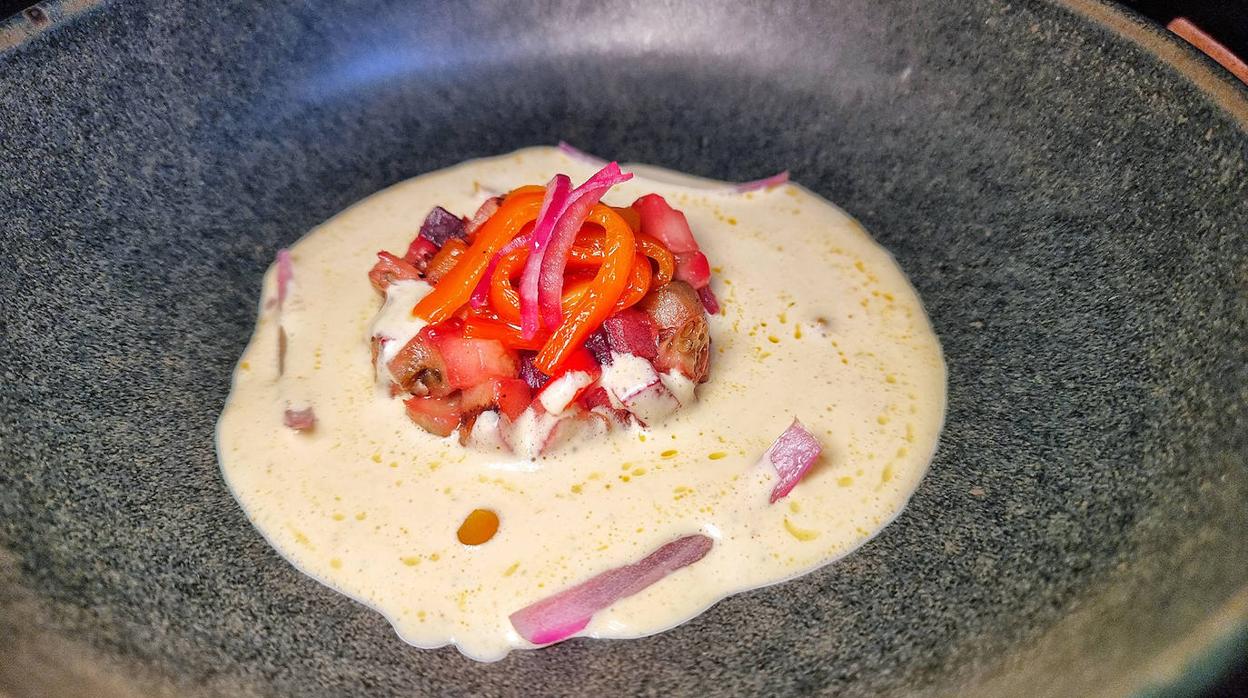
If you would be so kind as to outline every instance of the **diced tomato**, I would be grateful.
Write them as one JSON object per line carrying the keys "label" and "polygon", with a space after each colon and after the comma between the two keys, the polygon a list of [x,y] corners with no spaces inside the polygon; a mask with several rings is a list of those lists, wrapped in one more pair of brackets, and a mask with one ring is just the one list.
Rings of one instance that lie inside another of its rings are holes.
{"label": "diced tomato", "polygon": [[438,251],[438,246],[431,241],[418,235],[410,244],[404,258],[411,265],[418,269],[423,269],[428,262]]}
{"label": "diced tomato", "polygon": [[720,313],[720,305],[718,299],[708,284],[707,286],[698,289],[698,296],[708,314],[712,315],[716,315]]}
{"label": "diced tomato", "polygon": [[378,292],[384,295],[390,284],[402,280],[420,280],[420,272],[410,263],[388,252],[382,251],[378,253],[378,261],[370,271],[368,275],[371,283]]}
{"label": "diced tomato", "polygon": [[705,288],[709,283],[711,274],[709,262],[705,255],[699,251],[675,254],[676,270],[674,276],[676,280],[684,281],[695,289]]}
{"label": "diced tomato", "polygon": [[508,350],[501,342],[491,339],[464,338],[461,329],[459,333],[443,332],[436,335],[433,340],[441,355],[446,367],[446,380],[451,387],[462,389],[471,387],[495,377],[512,378],[517,377],[518,359],[514,351]]}
{"label": "diced tomato", "polygon": [[517,378],[494,378],[463,390],[461,405],[463,412],[478,411],[497,407],[501,413],[510,419],[515,420],[530,403],[531,392],[527,382]]}
{"label": "diced tomato", "polygon": [[697,252],[699,247],[683,212],[673,209],[663,197],[657,194],[648,194],[637,199],[631,207],[639,213],[641,232],[657,239],[674,254]]}
{"label": "diced tomato", "polygon": [[404,403],[409,418],[416,424],[427,431],[439,436],[449,436],[459,424],[461,415],[459,396],[440,398],[419,396],[406,399]]}

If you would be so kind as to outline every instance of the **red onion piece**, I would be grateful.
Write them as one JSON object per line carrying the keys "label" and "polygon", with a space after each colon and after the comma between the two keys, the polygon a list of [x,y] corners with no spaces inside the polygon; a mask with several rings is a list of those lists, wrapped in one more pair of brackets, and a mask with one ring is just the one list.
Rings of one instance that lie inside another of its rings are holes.
{"label": "red onion piece", "polygon": [[604,572],[574,587],[565,590],[517,611],[510,616],[511,624],[525,640],[538,645],[559,642],[584,629],[596,612],[607,608],[619,600],[638,593],[675,571],[701,559],[712,549],[713,541],[710,537],[698,534],[680,538],[659,548],[638,562]]}
{"label": "red onion piece", "polygon": [[705,287],[709,284],[711,273],[709,262],[705,254],[696,250],[691,252],[678,253],[674,255],[676,268],[673,278],[687,283],[696,290]]}
{"label": "red onion piece", "polygon": [[482,309],[488,305],[488,297],[491,281],[497,266],[503,257],[519,248],[529,244],[533,234],[529,232],[518,236],[502,247],[491,260],[483,276],[475,288],[470,298],[471,306],[475,309]]}
{"label": "red onion piece", "polygon": [[315,427],[316,419],[312,406],[299,410],[288,408],[284,410],[283,421],[285,426],[297,432],[308,431]]}
{"label": "red onion piece", "polygon": [[425,238],[440,248],[451,238],[463,238],[466,233],[466,227],[464,221],[440,206],[435,206],[427,215],[420,228],[419,237]]}
{"label": "red onion piece", "polygon": [[278,250],[276,255],[277,277],[277,289],[278,307],[281,308],[287,295],[289,284],[293,278],[293,262],[289,250],[284,248]]}
{"label": "red onion piece", "polygon": [[534,337],[540,326],[538,303],[540,275],[543,258],[552,235],[556,223],[568,204],[571,186],[570,180],[566,175],[557,174],[547,185],[544,199],[530,239],[530,254],[521,276],[519,287],[522,336],[527,339]]}
{"label": "red onion piece", "polygon": [[658,329],[648,316],[632,308],[628,308],[606,319],[602,327],[611,349],[620,353],[633,354],[652,361],[656,358],[658,351]]}
{"label": "red onion piece", "polygon": [[607,161],[580,150],[564,141],[560,140],[557,145],[558,150],[573,158],[580,161],[600,168],[607,164]]}
{"label": "red onion piece", "polygon": [[422,272],[429,261],[439,250],[439,246],[427,239],[418,235],[409,245],[409,247],[403,258],[404,260]]}
{"label": "red onion piece", "polygon": [[736,193],[742,193],[769,188],[789,182],[789,172],[785,170],[772,176],[757,180],[735,184],[732,188]]}
{"label": "red onion piece", "polygon": [[[562,323],[562,298],[563,276],[575,237],[589,213],[611,187],[632,178],[632,174],[621,172],[617,163],[611,162],[570,194],[564,209],[559,215],[540,261],[538,296],[542,320],[548,329],[553,330]],[[526,276],[534,259],[531,255],[525,269]]]}
{"label": "red onion piece", "polygon": [[471,236],[500,208],[503,196],[493,196],[482,203],[471,219],[465,224],[464,233],[465,236]]}
{"label": "red onion piece", "polygon": [[540,390],[550,381],[550,377],[541,372],[534,364],[535,353],[531,352],[521,352],[518,367],[518,376],[527,383],[532,390]]}
{"label": "red onion piece", "polygon": [[822,447],[812,434],[795,418],[791,425],[776,440],[763,455],[759,463],[767,463],[776,470],[778,477],[770,496],[770,503],[774,503],[788,494],[798,483],[821,454]]}
{"label": "red onion piece", "polygon": [[707,313],[711,315],[719,314],[721,308],[717,298],[713,292],[709,285],[698,289],[698,297]]}

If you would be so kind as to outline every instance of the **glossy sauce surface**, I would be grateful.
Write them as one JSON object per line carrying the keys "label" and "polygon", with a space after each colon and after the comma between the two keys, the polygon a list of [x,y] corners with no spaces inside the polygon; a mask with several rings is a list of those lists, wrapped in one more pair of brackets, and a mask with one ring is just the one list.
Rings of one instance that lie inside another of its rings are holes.
{"label": "glossy sauce surface", "polygon": [[[621,430],[532,461],[435,437],[411,424],[401,403],[377,391],[367,342],[382,303],[366,278],[378,250],[404,251],[431,206],[470,216],[484,197],[565,172],[578,184],[597,168],[545,147],[469,162],[397,184],[349,208],[293,244],[294,283],[279,312],[274,269],[267,274],[256,331],[235,372],[233,388],[218,426],[218,452],[225,479],[253,522],[275,548],[305,573],[385,614],[405,641],[424,648],[453,643],[473,659],[498,660],[512,648],[527,647],[507,619],[516,610],[613,567],[629,564],[679,536],[702,532],[716,540],[706,557],[596,615],[582,635],[625,639],[661,631],[690,618],[724,596],[812,571],[855,549],[896,516],[922,478],[936,444],[945,409],[945,371],[939,345],[917,296],[891,257],[843,212],[795,184],[740,195],[718,183],[644,166],[623,166],[638,176],[608,193],[606,203],[626,206],[643,193],[657,192],[685,213],[713,267],[712,283],[724,312],[711,318],[711,380],[697,388],[697,400],[651,430]],[[825,454],[787,498],[768,504],[774,473],[755,461],[796,416],[821,440]],[[480,508],[498,514],[498,531],[484,544],[464,545],[456,536],[467,515]],[[299,434],[282,425],[284,408],[312,405],[319,421],[313,431]],[[287,340],[285,372],[278,374],[278,315]]]}

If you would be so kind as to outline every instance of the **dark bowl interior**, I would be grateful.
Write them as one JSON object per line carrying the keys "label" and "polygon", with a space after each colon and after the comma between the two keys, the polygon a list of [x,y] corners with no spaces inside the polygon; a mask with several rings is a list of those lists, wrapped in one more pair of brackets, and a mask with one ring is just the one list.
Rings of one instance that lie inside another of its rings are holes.
{"label": "dark bowl interior", "polygon": [[[1248,98],[1174,43],[1093,2],[1070,8],[1033,2],[674,3],[301,3],[78,2],[53,3],[0,29],[0,342],[0,691],[22,694],[552,694],[711,692],[776,695],[821,688],[846,694],[1080,695],[1138,691],[1155,684],[1193,690],[1242,645],[1248,602]],[[900,519],[854,556],[800,580],[731,598],[675,631],[631,642],[577,641],[479,666],[450,649],[420,652],[401,643],[381,617],[295,572],[250,526],[221,482],[213,450],[213,426],[252,323],[261,274],[277,248],[354,201],[401,179],[473,157],[561,139],[614,159],[652,162],[722,179],[749,179],[789,167],[795,179],[845,207],[894,252],[925,300],[949,361],[949,418],[933,469]]]}

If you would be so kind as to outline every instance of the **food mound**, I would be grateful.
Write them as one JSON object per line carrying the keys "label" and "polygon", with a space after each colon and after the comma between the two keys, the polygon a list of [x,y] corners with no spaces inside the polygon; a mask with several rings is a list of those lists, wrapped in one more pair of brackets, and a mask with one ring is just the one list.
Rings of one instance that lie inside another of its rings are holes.
{"label": "food mound", "polygon": [[533,459],[579,439],[599,437],[616,428],[649,428],[695,400],[695,386],[708,380],[710,348],[707,314],[720,310],[709,285],[710,267],[684,215],[656,193],[642,196],[626,209],[600,203],[606,191],[631,177],[612,162],[577,188],[561,173],[544,186],[524,186],[485,201],[470,219],[434,207],[403,257],[383,251],[368,277],[385,302],[369,332],[378,385],[403,402],[409,418],[422,429],[445,438],[457,433],[461,444],[507,451]]}

